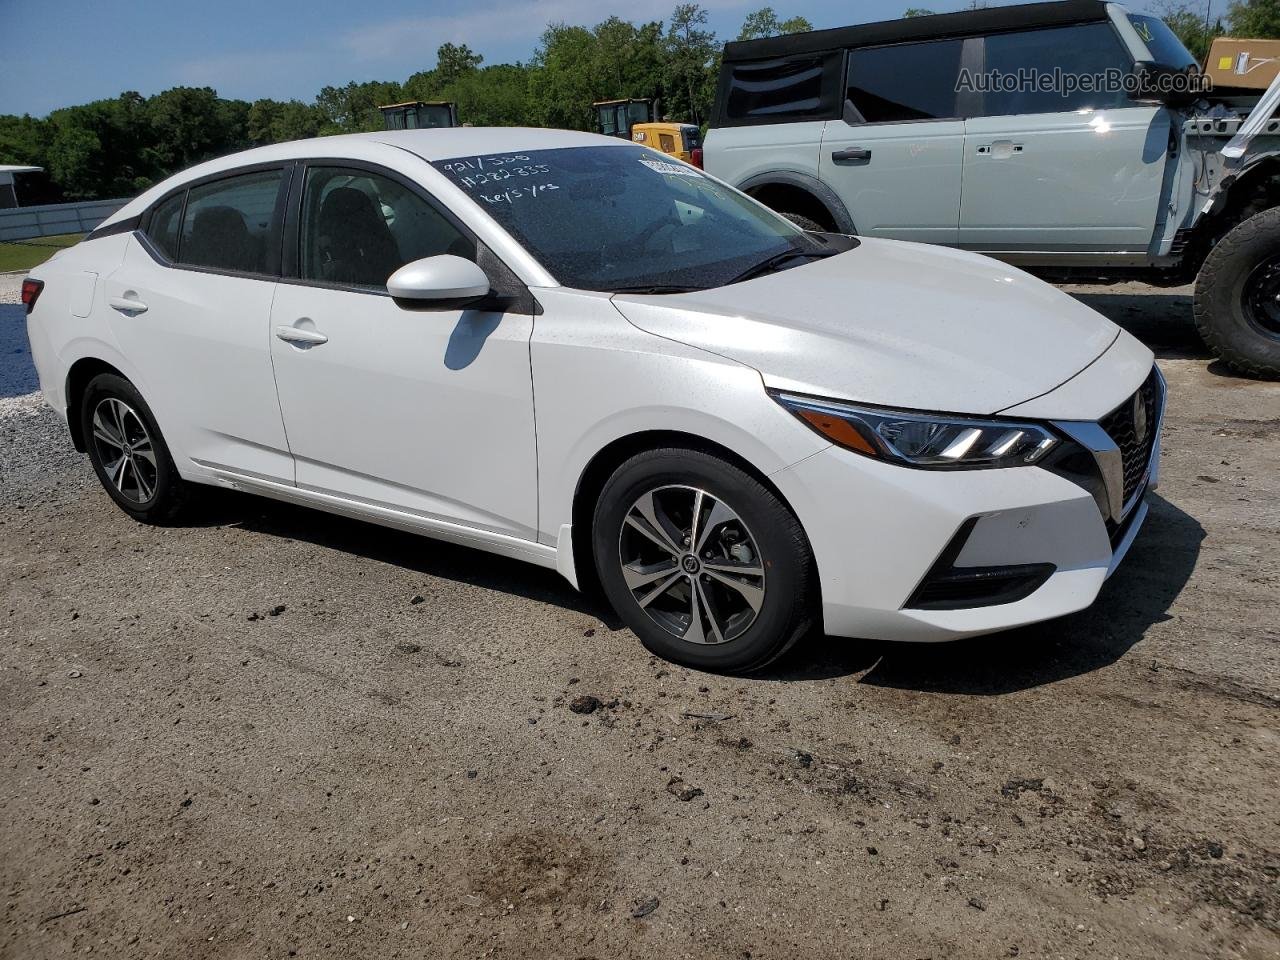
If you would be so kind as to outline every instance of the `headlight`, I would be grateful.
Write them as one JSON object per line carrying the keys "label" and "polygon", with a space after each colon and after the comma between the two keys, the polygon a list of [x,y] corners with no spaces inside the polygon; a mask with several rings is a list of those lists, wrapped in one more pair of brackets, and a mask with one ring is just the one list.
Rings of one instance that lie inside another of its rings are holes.
{"label": "headlight", "polygon": [[911,466],[936,469],[999,468],[1036,464],[1060,442],[1048,429],[1037,424],[1003,420],[982,419],[864,407],[784,393],[771,393],[775,400],[824,437],[842,447],[867,456]]}

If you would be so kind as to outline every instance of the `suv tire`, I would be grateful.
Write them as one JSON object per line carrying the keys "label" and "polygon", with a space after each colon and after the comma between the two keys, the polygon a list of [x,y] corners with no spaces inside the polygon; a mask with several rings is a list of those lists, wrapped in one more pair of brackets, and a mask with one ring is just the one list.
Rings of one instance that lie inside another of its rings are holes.
{"label": "suv tire", "polygon": [[722,459],[700,451],[668,448],[639,453],[620,465],[603,487],[593,516],[592,545],[599,580],[611,605],[652,654],[698,669],[745,673],[763,668],[785,652],[817,622],[817,574],[808,541],[796,517],[776,495],[754,477]]}
{"label": "suv tire", "polygon": [[1208,254],[1197,277],[1194,296],[1194,318],[1198,332],[1208,345],[1230,366],[1248,375],[1268,379],[1280,379],[1280,208],[1271,208],[1258,213],[1235,226],[1223,236]]}

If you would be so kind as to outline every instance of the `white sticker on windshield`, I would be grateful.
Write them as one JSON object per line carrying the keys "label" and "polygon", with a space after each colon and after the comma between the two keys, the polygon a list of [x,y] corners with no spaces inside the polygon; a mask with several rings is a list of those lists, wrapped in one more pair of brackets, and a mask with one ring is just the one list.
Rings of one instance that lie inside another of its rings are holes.
{"label": "white sticker on windshield", "polygon": [[696,178],[700,175],[694,170],[685,166],[664,161],[641,157],[640,162],[660,174],[671,174]]}

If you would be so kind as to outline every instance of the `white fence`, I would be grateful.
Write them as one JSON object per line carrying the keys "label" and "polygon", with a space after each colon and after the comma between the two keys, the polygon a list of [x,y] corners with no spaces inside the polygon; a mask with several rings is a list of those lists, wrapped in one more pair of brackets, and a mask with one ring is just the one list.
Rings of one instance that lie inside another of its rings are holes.
{"label": "white fence", "polygon": [[106,200],[44,205],[6,209],[0,209],[0,242],[24,240],[48,236],[83,233],[89,232],[126,203],[127,199]]}

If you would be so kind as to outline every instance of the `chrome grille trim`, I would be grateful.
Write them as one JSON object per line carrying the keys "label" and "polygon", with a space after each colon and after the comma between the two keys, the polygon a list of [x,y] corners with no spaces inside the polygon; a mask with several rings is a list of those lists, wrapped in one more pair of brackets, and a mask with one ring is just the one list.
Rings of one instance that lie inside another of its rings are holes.
{"label": "chrome grille trim", "polygon": [[[1089,451],[1096,463],[1106,491],[1106,504],[1098,503],[1104,519],[1119,525],[1143,498],[1151,473],[1153,455],[1158,448],[1167,404],[1167,385],[1159,367],[1153,364],[1151,372],[1140,387],[1116,408],[1096,422],[1072,421],[1054,421],[1052,425]],[[1132,414],[1135,398],[1140,398],[1148,417],[1148,433],[1142,441],[1136,439]]]}

